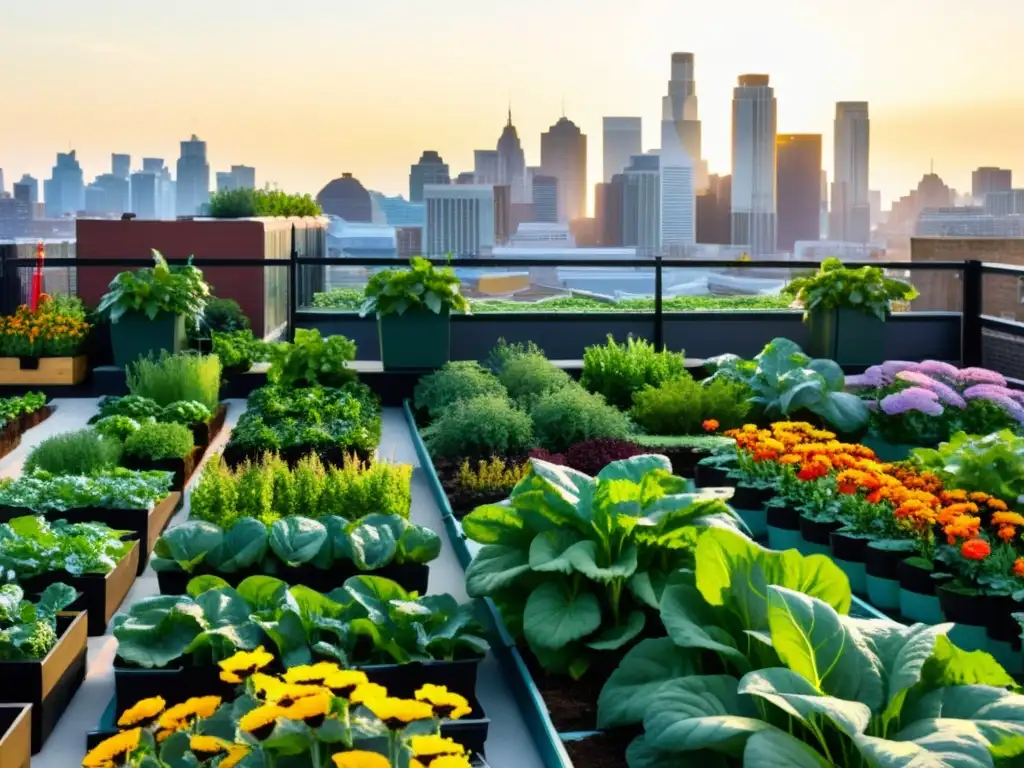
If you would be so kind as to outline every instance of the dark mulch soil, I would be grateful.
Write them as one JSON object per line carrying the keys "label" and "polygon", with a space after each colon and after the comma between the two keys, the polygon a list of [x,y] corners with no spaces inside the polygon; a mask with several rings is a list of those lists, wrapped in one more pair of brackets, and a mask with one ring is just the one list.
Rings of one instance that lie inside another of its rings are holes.
{"label": "dark mulch soil", "polygon": [[[605,682],[619,665],[624,653],[603,653],[597,658],[582,679],[577,681],[562,675],[550,675],[544,671],[528,648],[519,648],[535,684],[543,697],[556,731],[561,733],[592,730],[596,728],[598,699]],[[581,766],[590,764],[576,763]]]}
{"label": "dark mulch soil", "polygon": [[643,729],[619,729],[609,732],[605,732],[583,739],[564,742],[564,746],[574,766],[578,768],[627,768],[625,753],[629,744]]}

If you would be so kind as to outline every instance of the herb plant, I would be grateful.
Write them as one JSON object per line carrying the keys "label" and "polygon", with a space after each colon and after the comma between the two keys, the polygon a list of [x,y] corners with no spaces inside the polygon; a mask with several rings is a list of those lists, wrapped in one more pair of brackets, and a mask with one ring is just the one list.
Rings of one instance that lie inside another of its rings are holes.
{"label": "herb plant", "polygon": [[587,347],[584,353],[583,366],[580,382],[588,391],[600,394],[612,405],[625,411],[631,407],[634,394],[647,386],[657,386],[686,373],[684,352],[657,351],[649,341],[628,336],[625,344],[618,344],[610,333],[606,344]]}
{"label": "herb plant", "polygon": [[184,401],[198,401],[212,413],[218,406],[222,367],[217,355],[201,355],[190,353],[170,355],[165,352],[158,358],[141,358],[127,369],[126,378],[129,391],[133,394],[151,399],[162,408]]}
{"label": "herb plant", "polygon": [[533,444],[533,432],[529,415],[512,404],[507,397],[499,395],[484,395],[464,401],[458,407],[445,410],[430,426],[423,430],[425,444],[433,457],[454,459],[459,458],[484,459],[495,455],[504,456],[524,455]]}
{"label": "herb plant", "polygon": [[30,392],[22,396],[6,398],[0,398],[0,427],[23,415],[33,413],[45,407],[48,398],[41,392]]}
{"label": "herb plant", "polygon": [[42,660],[56,645],[59,638],[57,632],[57,614],[72,604],[79,595],[74,588],[62,583],[48,585],[35,604],[25,598],[22,588],[15,584],[0,584],[0,661]]}
{"label": "herb plant", "polygon": [[421,377],[415,389],[414,400],[416,408],[426,411],[432,419],[438,418],[445,409],[452,405],[478,396],[491,395],[504,395],[506,390],[494,375],[483,368],[476,361],[456,361],[447,363],[439,370]]}
{"label": "herb plant", "polygon": [[[93,425],[96,432],[105,437],[122,443],[131,434],[140,428],[141,422],[134,419],[128,416],[120,415],[113,415],[98,419]],[[147,422],[153,420],[150,418],[143,420]]]}
{"label": "herb plant", "polygon": [[382,316],[394,314],[403,315],[408,312],[448,313],[452,311],[469,313],[469,305],[460,292],[460,280],[450,267],[437,268],[423,257],[413,257],[408,269],[388,269],[377,272],[370,278],[365,289],[365,299],[360,309],[360,315],[365,316],[372,313]]}
{"label": "herb plant", "polygon": [[108,509],[148,509],[167,496],[173,473],[160,471],[136,471],[119,468],[114,470],[93,476],[53,475],[43,472],[26,473],[14,478],[0,480],[0,505],[28,509],[38,512],[61,511],[92,507]]}
{"label": "herb plant", "polygon": [[195,400],[180,400],[172,403],[163,408],[157,418],[160,422],[181,424],[188,426],[208,421],[213,415],[211,410],[204,404]]}
{"label": "herb plant", "polygon": [[984,436],[970,436],[963,432],[956,433],[948,442],[940,444],[937,449],[918,448],[913,451],[913,461],[918,467],[934,473],[942,479],[946,487],[986,493],[1020,506],[1024,491],[1024,439],[1009,430],[1004,430]]}
{"label": "herb plant", "polygon": [[271,366],[268,372],[268,381],[284,388],[317,386],[340,387],[355,380],[356,372],[346,364],[355,359],[356,345],[345,336],[333,335],[325,340],[317,329],[296,329],[294,343],[280,343],[270,347]]}
{"label": "herb plant", "polygon": [[194,318],[202,314],[210,291],[201,271],[190,264],[171,268],[159,251],[153,250],[154,267],[121,272],[111,282],[107,292],[100,300],[98,311],[114,325],[127,313],[142,313],[152,320],[162,312]]}
{"label": "herb plant", "polygon": [[575,384],[571,376],[541,355],[531,354],[513,355],[505,362],[497,375],[500,381],[514,402],[527,409],[531,408],[544,396]]}
{"label": "herb plant", "polygon": [[501,373],[507,364],[513,360],[527,356],[545,358],[544,350],[531,340],[524,343],[508,343],[504,337],[500,337],[495,346],[491,350],[483,366],[496,375]]}
{"label": "herb plant", "polygon": [[466,537],[484,545],[466,571],[467,592],[474,597],[493,597],[512,633],[523,637],[543,668],[579,679],[590,667],[594,654],[624,648],[638,638],[646,625],[644,606],[656,608],[658,591],[676,568],[692,566],[697,533],[705,526],[740,527],[740,523],[722,500],[692,492],[689,482],[671,474],[671,465],[665,457],[646,455],[610,464],[595,477],[534,459],[529,474],[516,486],[506,503],[479,507],[461,521]]}
{"label": "herb plant", "polygon": [[93,428],[85,428],[73,432],[58,434],[43,440],[29,454],[25,463],[25,471],[32,472],[39,470],[55,475],[91,475],[112,470],[118,466],[121,455],[121,445],[116,439],[105,437]]}
{"label": "herb plant", "polygon": [[91,423],[100,419],[111,416],[126,416],[139,421],[159,416],[162,411],[161,406],[153,399],[139,395],[132,394],[125,396],[106,396],[100,399],[98,414],[92,419]]}
{"label": "herb plant", "polygon": [[254,363],[266,361],[270,355],[270,345],[255,337],[251,330],[240,330],[231,332],[212,332],[212,350],[220,359],[225,371],[248,371]]}
{"label": "herb plant", "polygon": [[847,267],[837,258],[827,258],[822,263],[819,271],[808,277],[801,277],[793,280],[782,290],[785,294],[795,297],[805,309],[805,320],[814,310],[823,309],[850,308],[885,321],[890,313],[892,301],[910,301],[919,295],[918,291],[909,283],[887,277],[881,267],[865,266],[857,268]]}
{"label": "herb plant", "polygon": [[575,443],[599,438],[626,439],[633,429],[626,414],[606,402],[601,395],[589,392],[574,383],[540,398],[530,412],[535,437],[540,446],[552,451],[564,451]]}
{"label": "herb plant", "polygon": [[189,428],[180,423],[152,423],[143,425],[127,437],[124,443],[124,452],[126,456],[147,461],[159,461],[171,459],[183,459],[191,454],[195,447],[193,435]]}
{"label": "herb plant", "polygon": [[649,434],[673,436],[698,435],[703,432],[703,423],[712,418],[719,423],[721,430],[737,428],[743,425],[751,408],[750,398],[751,392],[743,382],[722,378],[718,379],[704,386],[687,374],[662,383],[658,386],[649,386],[633,394],[633,407],[630,413],[633,420]]}
{"label": "herb plant", "polygon": [[49,521],[40,516],[22,516],[0,524],[0,572],[21,580],[55,572],[65,572],[74,576],[92,573],[105,574],[112,571],[133,546],[133,542],[121,541],[127,531],[118,531],[99,523],[89,522],[71,524],[61,520]]}

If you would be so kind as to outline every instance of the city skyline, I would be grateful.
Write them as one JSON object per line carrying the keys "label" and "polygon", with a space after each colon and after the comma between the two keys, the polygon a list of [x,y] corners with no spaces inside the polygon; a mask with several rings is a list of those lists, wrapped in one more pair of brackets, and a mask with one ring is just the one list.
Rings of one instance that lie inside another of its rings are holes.
{"label": "city skyline", "polygon": [[[1024,19],[1024,8],[1004,0],[984,0],[967,9],[942,1],[925,16],[909,3],[838,3],[824,11],[807,1],[779,2],[768,8],[740,1],[735,9],[686,8],[685,36],[671,20],[685,12],[662,0],[639,0],[627,8],[566,0],[485,10],[462,0],[443,1],[449,39],[480,39],[487,29],[498,30],[486,56],[465,67],[466,49],[436,45],[436,37],[420,33],[439,11],[395,0],[387,7],[342,8],[322,0],[309,0],[282,19],[268,2],[205,4],[186,0],[168,12],[118,0],[99,0],[86,12],[61,0],[42,0],[5,9],[5,56],[33,64],[4,86],[24,117],[0,127],[0,165],[11,179],[26,172],[43,179],[57,151],[76,149],[88,178],[106,171],[110,151],[170,157],[177,143],[194,132],[209,143],[211,167],[224,168],[243,161],[286,189],[311,192],[347,169],[371,187],[392,194],[407,190],[408,168],[425,149],[437,149],[456,173],[471,169],[473,149],[491,145],[511,103],[528,164],[538,163],[540,135],[563,111],[592,141],[588,162],[588,197],[602,176],[601,117],[632,114],[644,118],[644,148],[657,147],[658,109],[664,90],[664,60],[672,51],[692,51],[698,60],[704,152],[711,173],[729,173],[731,87],[742,72],[769,73],[778,98],[778,132],[823,133],[825,158],[832,157],[831,123],[836,101],[869,101],[872,120],[872,187],[882,191],[885,206],[912,188],[931,165],[957,190],[969,190],[971,170],[984,164],[1024,170],[1024,150],[1015,139],[1024,127],[1024,110],[1011,99],[1020,62],[1010,35]],[[523,56],[522,35],[510,33],[535,11],[551,29],[580,27],[581,34],[563,35],[546,57]],[[246,59],[273,53],[257,46],[271,26],[280,41],[302,40],[301,55],[280,57],[252,78]],[[374,35],[344,34],[346,28],[374,28],[387,22],[389,46],[371,42]],[[623,52],[622,30],[627,23],[645,33]],[[90,88],[67,89],[68,73],[89,80]],[[324,104],[316,119],[301,118],[316,97]],[[189,56],[181,56],[180,40],[190,41]],[[47,43],[47,57],[37,55],[40,39]],[[956,57],[935,54],[957,49]]]}

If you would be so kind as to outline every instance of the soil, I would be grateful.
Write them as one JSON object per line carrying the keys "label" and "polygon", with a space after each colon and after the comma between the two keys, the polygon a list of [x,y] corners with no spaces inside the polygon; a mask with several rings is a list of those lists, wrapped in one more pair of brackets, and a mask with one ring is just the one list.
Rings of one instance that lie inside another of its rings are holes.
{"label": "soil", "polygon": [[625,753],[628,746],[635,736],[639,735],[642,729],[618,729],[611,732],[604,732],[582,739],[562,742],[575,768],[627,768]]}
{"label": "soil", "polygon": [[[596,730],[597,704],[600,693],[606,681],[618,666],[625,653],[601,653],[581,680],[572,680],[568,675],[550,675],[543,670],[531,652],[525,647],[519,648],[536,687],[541,693],[556,731],[562,733]],[[582,768],[590,763],[576,763]]]}

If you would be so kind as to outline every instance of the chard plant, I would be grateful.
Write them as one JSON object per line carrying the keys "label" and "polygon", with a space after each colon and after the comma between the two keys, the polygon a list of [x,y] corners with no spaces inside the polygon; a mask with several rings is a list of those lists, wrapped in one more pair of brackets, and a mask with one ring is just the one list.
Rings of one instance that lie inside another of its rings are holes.
{"label": "chard plant", "polygon": [[58,642],[57,625],[57,614],[72,604],[78,596],[78,592],[67,584],[57,583],[47,587],[36,602],[27,600],[21,587],[15,584],[0,584],[0,661],[38,660],[44,658]]}
{"label": "chard plant", "polygon": [[670,462],[663,456],[645,455],[611,463],[595,477],[533,458],[529,471],[503,503],[479,507],[463,520],[465,536],[484,545],[466,571],[468,594],[495,599],[512,634],[523,637],[540,663],[549,671],[582,677],[597,653],[616,650],[631,644],[643,631],[647,621],[645,609],[657,609],[659,592],[673,571],[693,564],[694,546],[700,529],[715,526],[738,530],[744,525],[715,492],[693,493],[690,482],[672,475]]}

